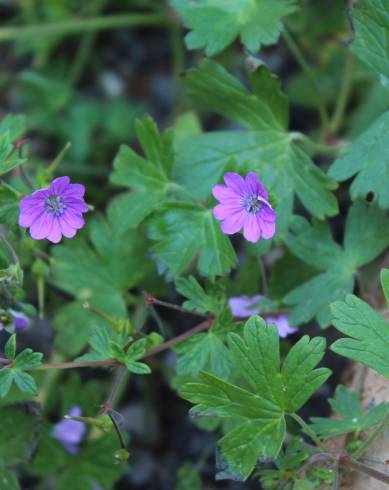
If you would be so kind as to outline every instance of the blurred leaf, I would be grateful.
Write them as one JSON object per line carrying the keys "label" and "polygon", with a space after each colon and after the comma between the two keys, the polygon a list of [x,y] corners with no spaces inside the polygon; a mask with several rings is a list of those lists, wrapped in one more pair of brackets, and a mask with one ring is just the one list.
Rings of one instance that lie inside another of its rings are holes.
{"label": "blurred leaf", "polygon": [[5,468],[1,467],[0,468],[0,481],[2,485],[2,490],[21,490],[17,477],[10,471]]}
{"label": "blurred leaf", "polygon": [[201,206],[187,203],[168,203],[159,208],[158,214],[151,219],[148,229],[149,237],[156,242],[150,249],[160,264],[160,269],[167,272],[168,277],[182,274],[189,266],[197,254],[199,254],[198,268],[201,274],[207,276],[222,275],[227,274],[236,263],[236,255],[229,239],[222,232],[218,224],[213,217],[211,211]]}
{"label": "blurred leaf", "polygon": [[352,292],[354,287],[354,279],[357,268],[370,262],[384,250],[389,243],[389,230],[386,226],[386,220],[385,213],[375,206],[361,202],[355,202],[351,207],[347,216],[343,247],[333,242],[328,225],[316,222],[311,225],[302,218],[297,218],[293,221],[290,233],[286,236],[286,243],[288,247],[295,255],[308,264],[323,272],[289,292],[284,299],[285,303],[294,306],[288,320],[293,325],[307,322],[316,316],[321,327],[327,327],[331,321],[330,304]]}
{"label": "blurred leaf", "polygon": [[239,36],[245,47],[252,52],[256,52],[264,45],[275,44],[278,40],[282,27],[281,18],[296,10],[295,0],[237,0],[233,2],[226,0],[201,0],[196,2],[189,0],[170,0],[172,5],[183,17],[185,25],[192,30],[186,37],[186,44],[189,49],[205,48],[206,56],[212,56],[220,52],[230,44]]}
{"label": "blurred leaf", "polygon": [[360,198],[364,199],[370,192],[374,193],[374,199],[381,208],[389,209],[389,198],[387,190],[389,185],[389,175],[387,171],[389,164],[389,147],[386,136],[389,130],[389,111],[387,111],[374,122],[371,127],[359,136],[350,147],[346,149],[340,157],[334,162],[329,171],[329,175],[340,181],[346,180],[356,175],[350,189],[351,198],[354,200]]}
{"label": "blurred leaf", "polygon": [[335,398],[328,400],[332,408],[340,418],[339,419],[318,417],[311,417],[311,427],[320,437],[328,438],[343,434],[357,432],[370,428],[382,422],[386,413],[389,409],[389,404],[381,403],[364,414],[361,409],[360,398],[357,392],[350,392],[343,385],[338,385],[335,394]]}
{"label": "blurred leaf", "polygon": [[[18,354],[12,362],[10,366],[0,369],[0,397],[5,397],[8,393],[14,381],[21,392],[31,395],[37,395],[37,387],[33,378],[24,371],[36,368],[41,364],[43,354],[38,352],[34,352],[29,347]],[[13,347],[9,347],[9,352]]]}
{"label": "blurred leaf", "polygon": [[187,462],[187,463],[182,464],[179,468],[177,472],[177,478],[176,485],[174,490],[202,490],[202,480],[200,476],[199,472],[195,466],[191,463]]}
{"label": "blurred leaf", "polygon": [[[84,444],[80,451],[76,456],[68,454],[58,441],[54,440],[48,432],[41,438],[39,449],[32,465],[29,466],[29,472],[33,475],[47,477],[54,481],[56,490],[93,490],[97,484],[105,490],[111,490],[115,481],[119,479],[123,472],[123,466],[115,464],[114,457],[115,450],[117,449],[117,437],[114,435],[105,435]],[[46,463],[50,460],[50,466]]]}
{"label": "blurred leaf", "polygon": [[355,36],[351,47],[352,51],[370,67],[375,72],[379,75],[382,85],[389,88],[389,62],[388,58],[389,44],[389,0],[359,0],[357,3],[353,4],[352,19],[355,32]]}
{"label": "blurred leaf", "polygon": [[333,325],[342,333],[350,337],[340,339],[331,345],[331,350],[345,357],[352,359],[365,365],[373,369],[384,376],[389,377],[389,360],[387,354],[389,347],[389,323],[366,303],[353,295],[348,295],[344,301],[337,301],[331,305],[331,309],[333,317]]}
{"label": "blurred leaf", "polygon": [[[60,311],[55,321],[55,327],[61,331],[61,338],[64,343],[68,342],[61,351],[70,352],[76,354],[84,347],[93,325],[100,325],[106,323],[90,310],[82,311],[82,303],[87,302],[95,309],[118,319],[127,317],[126,306],[124,296],[129,288],[136,286],[149,271],[152,265],[145,255],[146,242],[144,237],[138,232],[122,228],[121,223],[121,216],[125,217],[125,209],[117,208],[114,213],[110,207],[107,212],[109,218],[98,217],[88,225],[89,241],[82,237],[60,246],[56,247],[53,253],[55,259],[52,270],[52,281],[60,289],[74,296],[78,302],[67,305]],[[62,330],[71,328],[73,333],[77,333],[73,339],[69,332]],[[75,325],[69,327],[74,319]],[[57,346],[61,344],[57,338]]]}
{"label": "blurred leaf", "polygon": [[5,345],[4,352],[7,359],[12,360],[15,358],[16,350],[16,334],[14,334],[10,336]]}
{"label": "blurred leaf", "polygon": [[[244,480],[250,475],[260,457],[263,460],[277,457],[285,435],[285,415],[292,411],[298,410],[328,377],[331,372],[326,368],[314,369],[324,355],[325,339],[317,337],[311,340],[305,335],[289,352],[281,370],[280,365],[279,340],[277,329],[273,326],[267,327],[263,319],[253,316],[244,326],[244,337],[233,333],[229,335],[229,349],[236,370],[239,370],[245,381],[244,387],[232,384],[205,372],[201,373],[196,382],[186,384],[180,390],[181,396],[197,405],[191,410],[194,415],[212,416],[237,419],[237,424],[220,441],[220,445],[229,465],[229,471]],[[250,391],[245,387],[250,386]]]}
{"label": "blurred leaf", "polygon": [[11,226],[16,224],[18,220],[19,210],[19,196],[17,192],[11,187],[3,182],[0,185],[0,222],[7,225]]}
{"label": "blurred leaf", "polygon": [[33,402],[20,402],[12,404],[0,406],[0,413],[1,420],[0,429],[0,472],[3,465],[10,466],[18,464],[30,462],[37,446],[39,434],[41,430],[41,416],[39,406]]}

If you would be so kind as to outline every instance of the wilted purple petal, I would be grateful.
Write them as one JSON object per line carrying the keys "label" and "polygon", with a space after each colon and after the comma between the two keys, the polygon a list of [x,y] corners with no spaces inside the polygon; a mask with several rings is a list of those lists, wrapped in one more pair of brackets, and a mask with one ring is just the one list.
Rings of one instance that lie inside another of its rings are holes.
{"label": "wilted purple petal", "polygon": [[256,295],[252,297],[245,296],[231,297],[228,301],[228,303],[232,312],[233,316],[237,318],[247,318],[260,312],[260,309],[257,303],[266,298],[262,295]]}
{"label": "wilted purple petal", "polygon": [[[74,454],[78,453],[79,449],[79,445],[82,441],[85,434],[86,428],[84,423],[77,421],[69,419],[65,419],[54,425],[52,434],[54,438],[58,440],[62,445],[70,454]],[[82,414],[82,409],[78,406],[74,406],[69,410],[69,415],[73,417],[80,417]]]}
{"label": "wilted purple petal", "polygon": [[280,316],[271,317],[267,317],[266,321],[268,325],[269,324],[273,324],[277,327],[279,335],[281,338],[285,338],[289,335],[294,333],[298,330],[295,328],[290,326],[286,315],[278,315]]}
{"label": "wilted purple petal", "polygon": [[70,177],[64,176],[53,180],[49,188],[36,191],[30,196],[24,197],[20,202],[20,206],[19,225],[26,228],[30,228],[30,234],[33,239],[42,239],[46,238],[54,243],[60,242],[63,236],[70,238],[74,237],[78,229],[81,229],[84,225],[84,220],[82,214],[89,210],[83,198],[85,191],[84,185],[78,184],[70,184]]}
{"label": "wilted purple petal", "polygon": [[19,312],[11,309],[8,311],[12,314],[15,331],[22,331],[26,329],[29,325],[30,323],[30,319],[25,315],[21,312]]}
{"label": "wilted purple petal", "polygon": [[[261,313],[259,302],[266,299],[266,297],[262,295],[255,295],[251,297],[247,296],[232,297],[227,301],[234,317],[239,318],[247,318],[253,315],[256,315]],[[269,316],[266,317],[266,324],[273,324],[277,327],[280,338],[285,338],[289,335],[295,333],[297,329],[289,325],[288,319],[287,315],[281,314],[283,315]]]}
{"label": "wilted purple petal", "polygon": [[265,239],[269,239],[273,237],[275,233],[276,212],[272,208],[268,201],[268,194],[258,177],[253,171],[246,175],[246,180],[238,174],[234,173],[225,173],[224,178],[226,186],[220,185],[214,186],[212,190],[214,197],[221,203],[214,208],[214,214],[215,218],[222,221],[221,226],[222,231],[227,234],[232,234],[238,232],[243,228],[243,235],[249,241],[255,243],[259,240],[261,236]]}

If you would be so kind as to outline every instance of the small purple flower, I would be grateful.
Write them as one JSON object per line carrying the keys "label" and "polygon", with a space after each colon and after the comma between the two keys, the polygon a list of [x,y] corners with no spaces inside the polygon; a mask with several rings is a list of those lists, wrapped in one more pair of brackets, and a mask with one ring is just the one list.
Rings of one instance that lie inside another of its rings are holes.
{"label": "small purple flower", "polygon": [[81,229],[84,225],[84,220],[82,214],[89,210],[83,198],[85,191],[85,187],[80,184],[71,184],[69,177],[65,176],[54,179],[49,188],[35,191],[32,195],[21,198],[20,205],[19,225],[26,228],[30,228],[30,234],[33,239],[39,240],[47,238],[50,242],[57,243],[61,241],[62,235],[68,238],[74,237],[78,229]]}
{"label": "small purple flower", "polygon": [[[258,305],[259,301],[266,299],[263,295],[256,295],[252,297],[245,296],[235,297],[231,297],[228,302],[234,317],[239,318],[247,318],[253,315],[260,314],[260,308]],[[276,325],[280,337],[285,338],[289,335],[296,332],[296,328],[290,326],[286,315],[282,314],[283,315],[271,316],[266,317],[266,323]]]}
{"label": "small purple flower", "polygon": [[14,327],[15,331],[22,331],[26,329],[29,326],[30,322],[29,318],[21,312],[19,312],[10,309],[9,312],[12,314],[13,318]]}
{"label": "small purple flower", "polygon": [[216,219],[222,220],[221,227],[222,231],[227,234],[235,234],[243,228],[244,238],[251,242],[256,242],[262,237],[265,239],[271,239],[275,233],[276,214],[269,202],[269,197],[267,192],[255,172],[249,172],[244,180],[241,175],[234,173],[226,173],[224,176],[224,181],[226,185],[215,185],[212,190],[214,196],[220,203],[214,209],[214,215]]}
{"label": "small purple flower", "polygon": [[[69,419],[65,419],[54,425],[52,434],[54,438],[58,440],[69,454],[77,454],[79,451],[79,446],[82,441],[85,434],[86,428],[84,423],[77,421]],[[80,417],[82,414],[82,409],[78,406],[74,406],[69,410],[69,415],[73,417]]]}

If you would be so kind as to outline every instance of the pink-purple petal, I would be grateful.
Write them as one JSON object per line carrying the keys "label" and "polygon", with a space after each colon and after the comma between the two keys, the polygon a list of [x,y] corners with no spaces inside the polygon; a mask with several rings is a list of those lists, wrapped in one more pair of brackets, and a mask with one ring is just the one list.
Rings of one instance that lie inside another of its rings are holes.
{"label": "pink-purple petal", "polygon": [[46,238],[50,235],[53,226],[54,218],[53,216],[46,213],[42,213],[32,224],[30,228],[30,234],[32,238],[38,240]]}
{"label": "pink-purple petal", "polygon": [[265,239],[269,239],[273,237],[275,233],[276,229],[276,225],[275,222],[269,222],[261,220],[261,217],[258,217],[259,224],[263,238]]}
{"label": "pink-purple petal", "polygon": [[238,205],[220,204],[214,208],[214,215],[216,219],[221,220],[227,219],[231,214],[233,214],[243,212],[242,207]]}
{"label": "pink-purple petal", "polygon": [[222,220],[221,227],[222,231],[226,234],[232,234],[236,233],[241,230],[244,224],[245,216],[245,215],[244,211],[240,211],[229,216],[223,221]]}
{"label": "pink-purple petal", "polygon": [[69,184],[62,194],[65,196],[67,196],[79,198],[83,198],[83,197],[85,193],[85,189],[84,185],[80,184]]}
{"label": "pink-purple petal", "polygon": [[257,217],[257,215],[253,214],[246,213],[244,221],[243,234],[245,239],[255,244],[259,239],[261,235],[261,229]]}
{"label": "pink-purple petal", "polygon": [[224,180],[225,184],[229,187],[236,193],[240,196],[243,197],[247,192],[248,191],[246,183],[242,176],[238,175],[240,174],[229,172],[231,173],[226,173],[224,176]]}
{"label": "pink-purple petal", "polygon": [[60,219],[58,218],[54,218],[52,227],[51,232],[47,235],[47,239],[53,243],[58,243],[61,241],[62,237]]}
{"label": "pink-purple petal", "polygon": [[249,172],[246,177],[245,179],[246,185],[251,195],[257,195],[263,198],[267,201],[268,199],[268,194],[265,188],[260,181],[256,173],[252,172]]}
{"label": "pink-purple petal", "polygon": [[219,201],[223,203],[228,203],[232,201],[239,203],[242,201],[242,197],[233,190],[226,186],[218,184],[213,187],[212,192],[214,197]]}
{"label": "pink-purple petal", "polygon": [[64,177],[59,177],[53,180],[50,186],[50,188],[51,194],[60,195],[62,195],[67,188],[70,182],[70,178],[67,176],[62,176]]}

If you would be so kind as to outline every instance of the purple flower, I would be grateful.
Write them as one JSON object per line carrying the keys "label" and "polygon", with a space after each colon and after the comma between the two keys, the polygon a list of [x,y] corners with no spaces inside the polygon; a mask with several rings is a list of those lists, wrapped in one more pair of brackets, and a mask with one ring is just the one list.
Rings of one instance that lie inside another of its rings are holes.
{"label": "purple flower", "polygon": [[0,331],[6,330],[11,333],[12,331],[16,332],[17,331],[22,331],[26,329],[30,324],[30,319],[26,315],[19,311],[17,311],[10,309],[2,315],[2,319],[0,322]]}
{"label": "purple flower", "polygon": [[226,185],[215,185],[212,190],[214,196],[220,203],[214,209],[214,215],[216,219],[222,220],[221,227],[222,231],[227,234],[235,234],[243,228],[243,234],[246,239],[251,242],[257,242],[261,236],[265,239],[270,239],[275,233],[275,229],[276,213],[268,201],[269,197],[267,192],[257,176],[254,172],[249,172],[244,180],[239,174],[233,173],[226,173],[224,176],[224,181]]}
{"label": "purple flower", "polygon": [[32,195],[21,198],[20,205],[19,225],[26,228],[30,228],[30,234],[32,238],[38,240],[47,238],[51,242],[56,243],[60,242],[62,235],[68,238],[74,237],[78,229],[81,229],[84,225],[84,220],[82,214],[89,210],[83,198],[85,191],[85,187],[80,184],[70,184],[69,176],[55,178],[48,189],[42,189],[35,191]]}
{"label": "purple flower", "polygon": [[[69,419],[65,419],[54,425],[52,434],[54,438],[58,440],[66,450],[69,454],[77,454],[79,451],[79,445],[82,441],[85,434],[86,426],[85,428],[85,423]],[[78,406],[74,406],[69,410],[69,415],[73,417],[80,417],[82,414],[82,409]]]}
{"label": "purple flower", "polygon": [[[252,297],[245,296],[235,297],[231,297],[228,302],[234,317],[239,318],[246,318],[260,313],[260,308],[258,305],[259,301],[266,299],[263,295],[256,295]],[[295,333],[297,329],[289,325],[287,316],[283,314],[279,315],[273,316],[267,316],[266,321],[267,324],[272,324],[276,325],[280,338],[286,338],[290,334]]]}
{"label": "purple flower", "polygon": [[13,318],[14,327],[15,331],[22,331],[26,329],[29,326],[30,322],[29,318],[21,312],[18,312],[14,310],[10,309],[9,312],[12,314]]}

